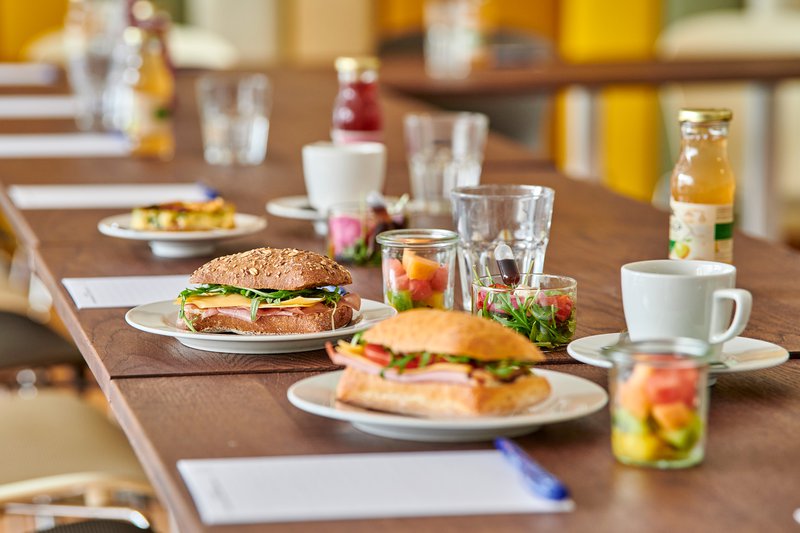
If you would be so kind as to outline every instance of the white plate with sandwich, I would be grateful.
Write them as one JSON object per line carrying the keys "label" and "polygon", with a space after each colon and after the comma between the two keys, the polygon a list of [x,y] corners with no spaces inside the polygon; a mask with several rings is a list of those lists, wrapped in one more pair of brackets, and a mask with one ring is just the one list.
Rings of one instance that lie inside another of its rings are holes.
{"label": "white plate with sandwich", "polygon": [[546,378],[551,383],[552,393],[544,402],[520,413],[503,416],[490,416],[471,418],[426,418],[374,411],[336,401],[336,388],[344,371],[331,372],[307,378],[294,384],[288,391],[288,397],[291,403],[302,410],[324,417],[351,422],[358,429],[366,433],[397,439],[430,442],[464,442],[490,440],[500,436],[511,437],[524,435],[534,431],[542,425],[570,420],[588,415],[602,409],[607,403],[607,394],[603,388],[583,378],[559,372],[537,369],[536,373]]}
{"label": "white plate with sandwich", "polygon": [[533,431],[542,425],[582,417],[597,411],[607,404],[605,389],[590,381],[564,373],[533,368],[532,364],[544,360],[541,352],[524,337],[492,321],[463,313],[432,310],[411,310],[382,322],[364,333],[359,340],[328,348],[332,362],[346,366],[345,370],[307,378],[291,386],[287,395],[291,403],[302,410],[321,416],[350,422],[358,429],[367,433],[398,439],[437,442],[480,441],[502,436],[519,436]]}
{"label": "white plate with sandwich", "polygon": [[212,253],[218,241],[255,233],[265,228],[268,223],[264,217],[239,213],[235,213],[234,207],[220,198],[204,202],[176,202],[136,208],[130,213],[115,215],[102,219],[98,224],[98,229],[102,234],[123,239],[148,241],[155,256],[174,258],[203,256]]}
{"label": "white plate with sandwich", "polygon": [[332,330],[312,333],[249,335],[241,335],[230,333],[212,333],[194,332],[176,327],[179,307],[172,301],[156,302],[139,306],[128,311],[125,316],[126,322],[135,328],[146,332],[175,338],[185,346],[199,350],[225,353],[248,354],[275,354],[308,351],[323,348],[326,342],[335,342],[340,339],[347,338],[374,325],[378,322],[396,315],[394,308],[379,302],[364,299],[360,310],[355,312],[352,321],[349,325]]}
{"label": "white plate with sandwich", "polygon": [[259,248],[217,258],[203,265],[192,274],[189,280],[194,286],[183,290],[175,299],[147,304],[131,309],[126,315],[126,321],[132,326],[146,332],[173,337],[186,346],[207,351],[253,354],[268,354],[298,352],[322,348],[326,342],[348,337],[396,314],[391,306],[365,299],[340,287],[353,282],[350,273],[330,258],[308,251],[289,249]]}

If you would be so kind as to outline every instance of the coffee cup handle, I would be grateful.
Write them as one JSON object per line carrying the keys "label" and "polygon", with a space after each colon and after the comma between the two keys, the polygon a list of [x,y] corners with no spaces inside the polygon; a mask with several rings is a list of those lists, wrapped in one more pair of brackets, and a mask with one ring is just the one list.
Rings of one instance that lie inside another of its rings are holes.
{"label": "coffee cup handle", "polygon": [[718,333],[713,333],[709,341],[711,345],[723,343],[735,337],[743,331],[749,319],[752,305],[752,298],[751,293],[746,290],[737,288],[715,290],[713,297],[714,301],[712,312],[712,324],[717,324],[717,314],[722,310],[722,300],[733,300],[735,304],[735,308],[734,315],[729,326],[725,331]]}

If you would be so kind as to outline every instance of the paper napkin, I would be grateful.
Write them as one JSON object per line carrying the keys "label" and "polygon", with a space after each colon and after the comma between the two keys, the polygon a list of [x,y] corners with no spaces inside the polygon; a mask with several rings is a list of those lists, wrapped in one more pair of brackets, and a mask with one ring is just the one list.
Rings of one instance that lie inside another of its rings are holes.
{"label": "paper napkin", "polygon": [[0,119],[31,119],[54,118],[73,118],[77,114],[78,106],[76,98],[71,95],[13,95],[9,96],[0,96]]}
{"label": "paper napkin", "polygon": [[129,141],[123,136],[119,134],[101,133],[64,133],[62,134],[6,134],[0,135],[0,158],[56,158],[79,157],[117,157],[129,155],[131,149]]}
{"label": "paper napkin", "polygon": [[106,277],[84,278],[64,278],[62,282],[74,301],[78,309],[130,307],[172,299],[189,285],[188,275],[150,276]]}
{"label": "paper napkin", "polygon": [[179,460],[178,468],[193,498],[203,522],[207,525],[395,517],[557,512],[572,511],[575,502],[544,500],[528,491],[519,473],[495,450],[481,451],[358,454],[191,460]]}
{"label": "paper napkin", "polygon": [[57,68],[53,65],[41,63],[0,63],[0,86],[51,85],[57,80],[58,74]]}
{"label": "paper napkin", "polygon": [[8,188],[9,197],[19,209],[44,209],[129,208],[178,200],[187,201],[204,201],[216,196],[216,192],[201,183],[187,183],[137,184],[83,184],[61,185],[13,185]]}

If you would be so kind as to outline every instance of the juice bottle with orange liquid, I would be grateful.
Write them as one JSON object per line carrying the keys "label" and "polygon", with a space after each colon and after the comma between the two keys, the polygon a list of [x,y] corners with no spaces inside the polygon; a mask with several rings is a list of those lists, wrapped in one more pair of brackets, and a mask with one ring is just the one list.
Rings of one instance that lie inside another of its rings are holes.
{"label": "juice bottle with orange liquid", "polygon": [[717,261],[731,263],[733,259],[733,209],[735,190],[735,179],[728,160],[727,151],[728,126],[733,114],[729,109],[692,109],[680,109],[678,118],[681,130],[681,152],[671,177],[669,255],[670,259],[692,259]]}
{"label": "juice bottle with orange liquid", "polygon": [[167,60],[164,45],[165,21],[155,17],[145,21],[139,21],[139,25],[126,28],[124,36],[134,54],[125,79],[131,88],[131,114],[125,130],[132,143],[132,153],[137,156],[169,160],[174,156],[175,142],[172,121],[175,87],[174,75]]}

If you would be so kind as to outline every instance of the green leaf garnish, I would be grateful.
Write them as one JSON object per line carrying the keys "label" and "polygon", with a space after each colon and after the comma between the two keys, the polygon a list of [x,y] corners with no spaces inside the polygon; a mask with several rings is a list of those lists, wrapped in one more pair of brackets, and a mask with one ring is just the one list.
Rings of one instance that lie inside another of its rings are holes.
{"label": "green leaf garnish", "polygon": [[221,296],[235,294],[251,299],[250,307],[251,321],[256,322],[258,309],[262,302],[273,304],[298,297],[313,298],[322,298],[322,304],[335,307],[343,296],[338,290],[328,290],[324,288],[311,288],[299,290],[286,290],[252,289],[216,284],[205,284],[194,288],[188,288],[179,293],[180,303],[179,318],[183,320],[191,331],[196,332],[192,321],[185,315],[185,306],[187,298],[194,296]]}

